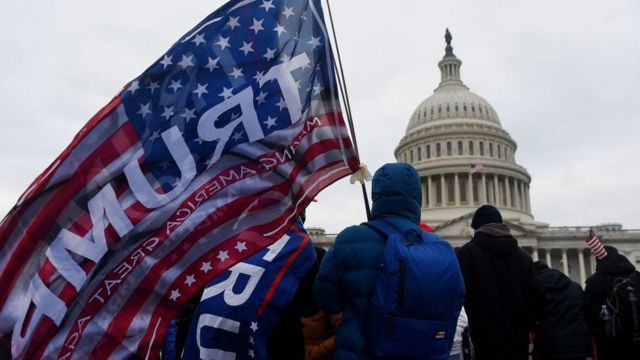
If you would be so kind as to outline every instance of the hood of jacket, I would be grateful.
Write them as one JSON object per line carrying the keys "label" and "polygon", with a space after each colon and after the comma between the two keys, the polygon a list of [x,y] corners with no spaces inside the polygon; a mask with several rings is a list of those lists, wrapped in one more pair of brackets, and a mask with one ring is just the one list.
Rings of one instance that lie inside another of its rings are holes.
{"label": "hood of jacket", "polygon": [[419,223],[421,214],[421,202],[422,196],[419,176],[416,171],[411,165],[402,163],[390,163],[382,166],[374,175],[372,183],[372,200],[373,200],[371,212],[373,219],[394,219],[393,223],[400,230],[417,227]]}
{"label": "hood of jacket", "polygon": [[540,272],[537,276],[538,280],[541,285],[545,288],[550,289],[560,289],[565,288],[571,285],[571,280],[561,272],[555,269],[550,269]]}
{"label": "hood of jacket", "polygon": [[508,227],[503,223],[490,223],[482,226],[476,231],[471,242],[482,248],[502,255],[505,254],[510,254],[518,249],[518,245],[516,239],[512,236]]}
{"label": "hood of jacket", "polygon": [[634,265],[624,256],[618,253],[617,249],[612,247],[606,246],[607,251],[607,255],[603,258],[597,261],[596,266],[596,272],[601,273],[607,275],[611,275],[615,276],[624,275],[635,271]]}

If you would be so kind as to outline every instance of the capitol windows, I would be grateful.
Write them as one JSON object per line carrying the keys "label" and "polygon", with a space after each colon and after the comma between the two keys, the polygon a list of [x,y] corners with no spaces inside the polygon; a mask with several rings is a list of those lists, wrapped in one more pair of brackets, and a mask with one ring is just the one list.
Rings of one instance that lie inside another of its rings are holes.
{"label": "capitol windows", "polygon": [[428,143],[426,146],[426,158],[429,159],[431,158],[431,147]]}
{"label": "capitol windows", "polygon": [[419,161],[423,160],[421,159],[422,157],[421,155],[422,151],[421,153],[421,148],[419,145],[417,148],[417,155],[418,161]]}
{"label": "capitol windows", "polygon": [[458,155],[463,155],[463,143],[462,141],[458,141]]}
{"label": "capitol windows", "polygon": [[410,151],[410,163],[413,163],[414,161],[414,152],[412,148]]}
{"label": "capitol windows", "polygon": [[435,195],[436,205],[442,205],[443,200],[442,197],[442,184],[440,180],[441,179],[434,179],[433,184],[434,182],[436,192]]}
{"label": "capitol windows", "polygon": [[502,157],[501,151],[501,147],[498,143],[497,148],[497,155],[499,159]]}
{"label": "capitol windows", "polygon": [[492,157],[494,156],[494,152],[493,143],[489,143],[489,156]]}
{"label": "capitol windows", "polygon": [[459,111],[459,107],[457,103],[455,103],[455,111],[458,112]]}
{"label": "capitol windows", "polygon": [[440,104],[438,107],[438,113],[441,114],[442,112],[442,108]]}
{"label": "capitol windows", "polygon": [[447,156],[452,156],[452,145],[450,141],[448,141],[446,145],[447,145]]}
{"label": "capitol windows", "polygon": [[436,157],[440,157],[441,155],[441,145],[440,143],[436,143]]}
{"label": "capitol windows", "polygon": [[464,112],[467,112],[467,107],[466,102],[464,105],[463,103],[463,108]]}
{"label": "capitol windows", "polygon": [[475,105],[472,104],[471,106],[472,112],[475,112]]}
{"label": "capitol windows", "polygon": [[480,141],[479,144],[479,150],[480,156],[484,156],[484,145],[483,141]]}
{"label": "capitol windows", "polygon": [[474,145],[473,141],[469,141],[469,155],[474,155]]}

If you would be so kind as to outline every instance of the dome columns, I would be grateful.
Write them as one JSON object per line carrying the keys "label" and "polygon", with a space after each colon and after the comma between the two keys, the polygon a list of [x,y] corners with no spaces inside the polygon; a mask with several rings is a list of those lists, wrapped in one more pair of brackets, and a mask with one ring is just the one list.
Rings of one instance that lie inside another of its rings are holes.
{"label": "dome columns", "polygon": [[517,176],[488,173],[481,173],[473,174],[453,171],[455,172],[444,172],[433,175],[422,175],[421,185],[423,193],[422,202],[423,210],[455,207],[474,208],[484,204],[491,204],[500,208],[511,209],[530,214],[529,189],[528,182]]}

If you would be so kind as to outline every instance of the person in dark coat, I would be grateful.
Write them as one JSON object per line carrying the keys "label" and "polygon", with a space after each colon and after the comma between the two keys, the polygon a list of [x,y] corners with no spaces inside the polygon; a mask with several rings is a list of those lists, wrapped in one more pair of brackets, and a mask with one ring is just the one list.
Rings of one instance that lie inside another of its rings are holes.
{"label": "person in dark coat", "polygon": [[617,249],[611,246],[605,246],[607,255],[601,259],[597,259],[596,270],[587,280],[585,290],[589,310],[587,320],[594,333],[598,360],[640,359],[640,346],[635,346],[628,340],[617,338],[610,338],[605,336],[603,323],[600,319],[600,312],[602,305],[606,304],[607,298],[609,293],[613,287],[615,279],[624,276],[629,276],[634,273],[640,277],[633,264],[624,256],[620,254]]}
{"label": "person in dark coat", "polygon": [[590,336],[585,319],[587,308],[584,292],[579,284],[571,280],[561,272],[555,269],[550,269],[545,263],[535,261],[534,266],[539,283],[544,291],[544,298],[542,311],[535,332],[535,343],[533,353],[533,360],[582,360],[591,355],[591,347]]}
{"label": "person in dark coat", "polygon": [[528,359],[529,331],[533,329],[542,298],[542,292],[537,283],[531,257],[519,247],[516,239],[511,235],[510,230],[503,222],[500,212],[493,206],[483,205],[474,214],[471,226],[475,231],[474,238],[458,250],[458,258],[466,287],[467,295],[464,305],[469,319],[469,331],[477,360],[524,360]]}
{"label": "person in dark coat", "polygon": [[[329,314],[335,314],[343,311],[343,319],[336,331],[334,360],[362,360],[372,358],[367,352],[362,324],[365,316],[370,311],[370,301],[374,291],[379,272],[379,267],[386,241],[385,237],[369,227],[362,225],[348,227],[337,236],[335,243],[323,258],[314,288],[314,294],[319,307]],[[374,175],[372,186],[372,219],[383,219],[401,233],[412,231],[420,231],[419,224],[421,212],[421,192],[419,176],[414,168],[407,164],[396,163],[383,165]]]}

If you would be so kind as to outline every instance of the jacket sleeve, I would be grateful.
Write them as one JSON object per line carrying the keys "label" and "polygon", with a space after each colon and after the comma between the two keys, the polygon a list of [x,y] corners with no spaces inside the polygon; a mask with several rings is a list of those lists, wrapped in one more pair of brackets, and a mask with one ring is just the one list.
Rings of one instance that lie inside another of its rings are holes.
{"label": "jacket sleeve", "polygon": [[342,268],[338,258],[338,253],[340,250],[339,235],[334,245],[326,254],[323,258],[313,288],[315,300],[319,308],[330,314],[334,314],[342,311],[346,305],[343,299],[340,283]]}

